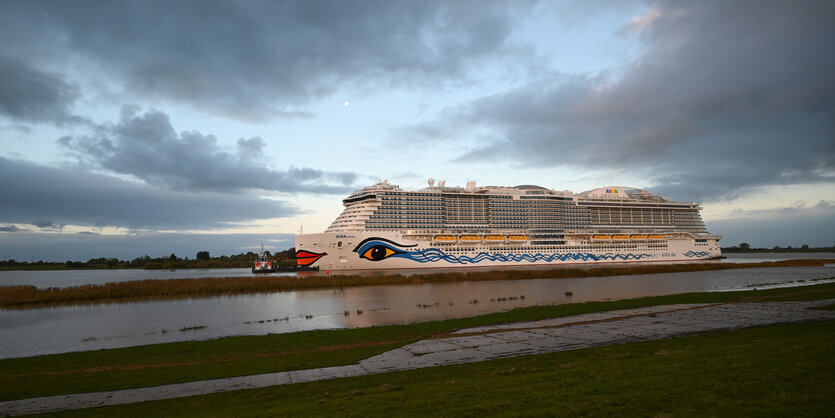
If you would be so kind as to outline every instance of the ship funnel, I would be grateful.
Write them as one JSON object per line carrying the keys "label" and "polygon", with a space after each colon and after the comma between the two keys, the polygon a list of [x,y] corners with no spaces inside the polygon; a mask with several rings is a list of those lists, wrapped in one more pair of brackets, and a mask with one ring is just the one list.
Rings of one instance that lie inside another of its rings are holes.
{"label": "ship funnel", "polygon": [[429,178],[428,181],[429,186],[431,189],[434,185],[434,181],[435,182],[434,178]]}

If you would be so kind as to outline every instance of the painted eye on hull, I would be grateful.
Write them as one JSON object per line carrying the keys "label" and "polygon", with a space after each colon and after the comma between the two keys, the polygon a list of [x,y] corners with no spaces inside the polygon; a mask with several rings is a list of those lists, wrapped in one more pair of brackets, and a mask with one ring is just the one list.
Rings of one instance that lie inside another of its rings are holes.
{"label": "painted eye on hull", "polygon": [[384,245],[374,245],[363,252],[360,256],[366,259],[373,261],[379,261],[387,258],[391,256],[403,252],[396,251],[389,247]]}
{"label": "painted eye on hull", "polygon": [[359,243],[353,250],[360,257],[370,261],[380,261],[393,256],[406,257],[408,258],[409,250],[401,250],[401,248],[417,247],[417,244],[401,244],[382,237],[370,237]]}

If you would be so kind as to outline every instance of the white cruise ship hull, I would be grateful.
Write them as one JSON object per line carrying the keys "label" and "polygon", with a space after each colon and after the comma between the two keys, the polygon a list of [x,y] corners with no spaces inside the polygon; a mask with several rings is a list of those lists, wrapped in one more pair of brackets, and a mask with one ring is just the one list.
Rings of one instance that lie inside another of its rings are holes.
{"label": "white cruise ship hull", "polygon": [[455,237],[454,242],[443,242],[431,235],[406,235],[391,231],[358,231],[354,232],[324,233],[296,235],[295,244],[299,265],[317,266],[322,270],[354,270],[477,267],[523,266],[544,265],[689,261],[713,259],[721,256],[718,237],[697,237],[687,234],[679,234],[652,239],[595,240],[591,238],[565,241],[565,245],[534,245],[521,239],[511,239],[509,235],[501,242],[490,242],[485,236],[478,242],[463,241],[461,237]]}

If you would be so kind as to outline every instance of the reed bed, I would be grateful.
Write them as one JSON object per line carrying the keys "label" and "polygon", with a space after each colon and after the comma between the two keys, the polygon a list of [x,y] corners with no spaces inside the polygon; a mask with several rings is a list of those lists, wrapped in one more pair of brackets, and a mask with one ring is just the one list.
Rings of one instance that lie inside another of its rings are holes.
{"label": "reed bed", "polygon": [[784,267],[821,266],[832,260],[787,260],[776,262],[741,263],[701,263],[624,266],[606,266],[586,268],[521,269],[418,274],[407,276],[399,274],[368,276],[334,274],[328,275],[313,275],[301,277],[273,276],[153,280],[130,281],[62,288],[38,289],[34,286],[0,286],[0,307],[6,309],[22,309],[46,306],[128,301],[178,299],[224,295],[265,293],[280,291],[360,286],[439,283],[447,282],[570,278],[701,271],[762,267]]}

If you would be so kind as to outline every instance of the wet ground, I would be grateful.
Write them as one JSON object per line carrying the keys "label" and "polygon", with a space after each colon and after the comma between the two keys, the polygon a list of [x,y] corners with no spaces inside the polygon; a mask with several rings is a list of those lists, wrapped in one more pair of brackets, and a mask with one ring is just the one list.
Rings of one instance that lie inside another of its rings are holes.
{"label": "wet ground", "polygon": [[363,360],[360,364],[201,381],[147,388],[25,399],[0,403],[0,415],[17,415],[177,398],[197,395],[391,372],[482,361],[515,356],[556,352],[616,344],[683,336],[769,325],[812,321],[835,320],[835,311],[811,309],[835,303],[835,298],[825,301],[669,305],[596,313],[537,321],[464,329],[440,338],[424,340]]}

